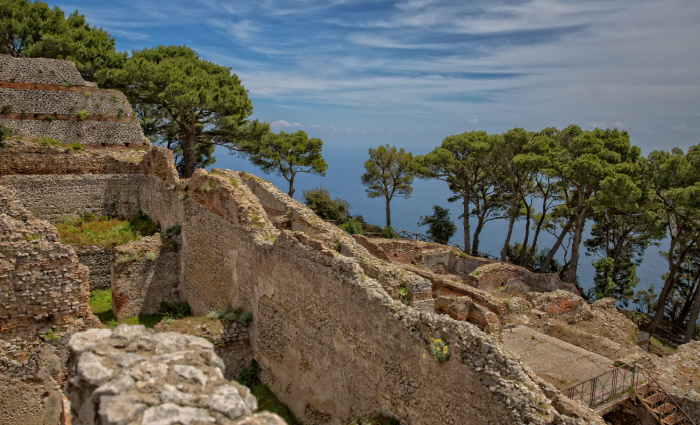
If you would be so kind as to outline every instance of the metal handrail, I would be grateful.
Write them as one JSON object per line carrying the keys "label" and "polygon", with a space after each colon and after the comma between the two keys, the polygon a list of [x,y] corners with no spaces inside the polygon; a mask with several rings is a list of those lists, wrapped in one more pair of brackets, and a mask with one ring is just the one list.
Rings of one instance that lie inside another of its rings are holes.
{"label": "metal handrail", "polygon": [[[606,402],[623,393],[627,390],[632,387],[636,389],[640,387],[644,384],[653,383],[684,417],[685,420],[691,425],[697,425],[680,406],[658,383],[649,372],[634,362],[630,364],[624,364],[612,370],[563,390],[562,393],[570,399],[583,402],[592,409]],[[640,375],[646,380],[640,380]],[[610,384],[609,388],[605,387]]]}
{"label": "metal handrail", "polygon": [[641,374],[646,377],[649,381],[643,381],[642,384],[653,383],[675,407],[684,417],[691,425],[697,425],[681,407],[663,388],[653,377],[650,372],[641,367],[638,367],[638,374]]}
{"label": "metal handrail", "polygon": [[593,408],[610,400],[615,396],[623,393],[631,387],[635,387],[635,375],[636,362],[629,365],[624,364],[610,371],[604,373],[593,378],[570,387],[562,391],[568,398],[583,402],[591,408]]}

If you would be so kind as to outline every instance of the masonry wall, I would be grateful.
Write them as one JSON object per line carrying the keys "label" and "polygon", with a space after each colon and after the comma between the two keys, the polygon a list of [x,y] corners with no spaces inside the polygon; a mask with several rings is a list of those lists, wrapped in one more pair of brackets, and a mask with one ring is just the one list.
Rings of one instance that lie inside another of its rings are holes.
{"label": "masonry wall", "polygon": [[[271,224],[260,223],[258,227],[245,222],[252,215],[263,217],[254,207],[255,197],[243,187],[228,186],[225,178],[198,172],[188,183],[187,193],[179,193],[150,178],[140,187],[141,208],[150,215],[169,223],[182,225],[183,261],[181,291],[196,313],[201,313],[231,305],[252,310],[251,345],[254,356],[263,368],[262,378],[306,424],[346,424],[354,417],[367,417],[380,413],[398,417],[411,424],[458,423],[574,423],[556,412],[540,389],[539,383],[501,350],[498,343],[468,324],[456,322],[444,316],[424,315],[392,299],[374,279],[367,277],[357,259],[372,257],[342,232],[337,233],[339,252],[321,239],[310,238],[302,232],[282,231],[270,233]],[[445,337],[453,351],[450,361],[440,364],[429,353],[430,340],[439,336]],[[199,190],[211,179],[217,182],[209,192]]]}
{"label": "masonry wall", "polygon": [[88,212],[97,215],[107,214],[130,217],[138,213],[138,188],[145,176],[136,174],[117,175],[109,174],[69,174],[67,175],[18,175],[0,176],[0,184],[10,187],[16,192],[23,205],[35,215],[52,223],[58,223],[63,216],[75,215],[79,216]]}
{"label": "masonry wall", "polygon": [[60,244],[56,229],[45,221],[37,219],[18,203],[13,193],[5,187],[0,186],[0,337],[6,341],[33,341],[43,332],[60,330],[64,331],[74,328],[80,328],[97,322],[87,304],[88,295],[87,268],[79,263],[72,248]]}
{"label": "masonry wall", "polygon": [[18,59],[0,54],[0,123],[27,138],[33,139],[50,138],[65,143],[77,143],[102,146],[113,145],[137,146],[146,143],[138,121],[125,97],[121,92],[113,90],[102,90],[82,80],[73,62],[47,59]]}
{"label": "masonry wall", "polygon": [[[251,311],[250,349],[263,369],[262,378],[305,424],[346,424],[356,417],[369,417],[380,413],[397,417],[410,424],[529,423],[576,423],[557,411],[577,411],[501,349],[499,343],[470,324],[418,311],[393,299],[384,289],[399,285],[402,279],[412,279],[411,274],[375,258],[343,232],[325,224],[308,223],[307,233],[276,229],[255,194],[234,175],[215,176],[200,170],[183,185],[161,170],[151,169],[152,176],[113,176],[112,184],[104,184],[105,198],[116,196],[119,202],[140,209],[159,221],[163,227],[181,224],[182,252],[179,291],[198,315],[230,305]],[[430,342],[439,336],[448,342],[451,352],[450,360],[439,364],[430,353]],[[304,218],[308,209],[289,199],[286,206],[296,208],[291,214]],[[271,200],[285,197],[273,188],[258,184],[258,190],[266,190]],[[152,157],[164,154],[159,148],[151,150],[151,163],[161,163]],[[600,421],[585,411],[577,412],[591,422]]]}

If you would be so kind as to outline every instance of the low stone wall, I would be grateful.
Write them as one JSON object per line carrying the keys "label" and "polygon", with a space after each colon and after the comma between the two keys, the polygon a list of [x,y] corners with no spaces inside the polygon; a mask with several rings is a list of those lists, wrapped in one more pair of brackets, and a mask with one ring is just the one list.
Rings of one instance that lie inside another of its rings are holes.
{"label": "low stone wall", "polygon": [[496,260],[469,256],[458,250],[442,248],[421,253],[421,257],[423,265],[431,270],[438,272],[444,270],[443,273],[453,274],[462,279],[466,279],[468,275],[481,266],[496,262]]}
{"label": "low stone wall", "polygon": [[110,263],[111,273],[112,309],[117,319],[121,320],[141,314],[154,314],[160,310],[162,302],[176,304],[181,302],[178,286],[180,273],[180,258],[178,250],[179,242],[174,238],[168,238],[164,240],[159,236],[151,236],[117,247]]}
{"label": "low stone wall", "polygon": [[90,291],[101,289],[109,289],[111,285],[111,279],[109,263],[114,254],[114,250],[108,250],[99,246],[88,246],[84,247],[76,247],[74,248],[78,257],[78,261],[89,268],[89,285]]}
{"label": "low stone wall", "polygon": [[81,175],[71,174],[67,175],[13,175],[0,177],[0,183],[12,188],[22,202],[23,206],[29,210],[36,216],[56,224],[64,216],[79,216],[89,212],[98,215],[106,214],[127,217],[131,217],[138,212],[137,197],[138,189],[145,177],[139,174],[130,175],[90,174]]}
{"label": "low stone wall", "polygon": [[74,425],[119,425],[129,423],[158,424],[193,423],[207,423],[225,425],[284,425],[284,421],[276,415],[268,413],[255,413],[258,404],[247,388],[235,382],[225,380],[223,376],[224,368],[221,360],[214,352],[212,344],[201,338],[173,333],[157,333],[145,330],[143,326],[121,325],[114,330],[97,329],[75,334],[70,342],[69,376],[65,390],[71,404]]}
{"label": "low stone wall", "polygon": [[146,144],[139,123],[135,121],[123,122],[87,120],[81,121],[57,120],[40,119],[1,119],[0,123],[29,139],[51,138],[64,143],[76,143],[98,145],[104,145],[141,146]]}
{"label": "low stone wall", "polygon": [[47,222],[34,217],[18,203],[13,193],[7,188],[0,186],[0,269],[0,338],[7,341],[19,340],[32,341],[42,334],[51,331],[83,328],[87,325],[98,323],[87,305],[89,290],[87,282],[88,269],[79,263],[72,248],[60,244],[57,230]]}
{"label": "low stone wall", "polygon": [[12,111],[6,108],[4,114],[14,113],[16,114],[27,113],[45,115],[71,115],[76,118],[79,111],[84,111],[89,116],[103,116],[126,117],[131,113],[131,106],[122,92],[116,90],[88,91],[45,90],[35,89],[25,89],[5,87],[0,87],[0,111],[8,104]]}
{"label": "low stone wall", "polygon": [[0,81],[23,82],[33,83],[81,86],[86,84],[73,62],[65,60],[58,60],[39,58],[14,58],[8,55],[0,55]]}

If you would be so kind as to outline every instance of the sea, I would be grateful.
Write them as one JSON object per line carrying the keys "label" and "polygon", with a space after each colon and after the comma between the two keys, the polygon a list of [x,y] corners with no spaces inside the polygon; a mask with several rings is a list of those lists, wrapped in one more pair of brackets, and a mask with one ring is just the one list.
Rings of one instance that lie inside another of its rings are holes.
{"label": "sea", "polygon": [[[294,199],[301,201],[304,190],[320,187],[327,189],[333,198],[340,198],[349,202],[351,215],[362,215],[366,222],[382,226],[386,223],[384,197],[369,199],[360,180],[364,170],[364,163],[368,158],[368,152],[366,148],[324,145],[323,155],[328,167],[325,177],[301,173],[296,176]],[[432,179],[416,179],[413,184],[413,192],[409,198],[395,198],[391,203],[391,215],[392,227],[424,234],[428,227],[418,225],[420,217],[432,214],[432,205],[439,205],[450,210],[452,220],[457,226],[458,230],[450,241],[460,245],[464,245],[464,237],[460,215],[462,211],[462,202],[449,203],[447,199],[452,195],[445,182]],[[660,253],[667,250],[670,242],[666,239],[661,241],[658,246],[650,246],[645,253],[641,265],[636,268],[640,280],[635,290],[647,289],[654,284],[657,294],[663,286],[663,275],[668,269],[667,263]],[[283,192],[288,192],[288,182],[282,177],[275,174],[265,174],[258,168],[245,159],[229,153],[225,148],[217,147],[215,154],[217,162],[208,168],[217,168],[248,172],[268,180]],[[498,257],[506,236],[508,224],[506,220],[494,220],[486,224],[480,236],[479,251]],[[594,269],[592,265],[599,257],[586,255],[586,249],[582,246],[577,275],[580,286],[586,291],[593,287]],[[522,242],[525,228],[524,220],[516,222],[510,243]],[[548,234],[541,234],[538,247],[550,247],[556,238]],[[556,258],[563,260],[563,254],[561,249]],[[471,223],[473,229],[477,223],[474,219]],[[583,239],[589,236],[587,230]]]}

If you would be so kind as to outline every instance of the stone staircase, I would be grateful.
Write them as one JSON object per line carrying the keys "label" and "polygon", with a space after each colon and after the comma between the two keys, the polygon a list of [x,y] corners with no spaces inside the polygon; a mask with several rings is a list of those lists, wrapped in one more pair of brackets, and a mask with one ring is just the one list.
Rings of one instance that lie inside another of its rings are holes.
{"label": "stone staircase", "polygon": [[572,399],[583,402],[600,415],[608,413],[632,395],[642,401],[643,405],[647,408],[661,425],[696,425],[683,410],[656,381],[649,372],[636,364],[627,365],[623,365],[590,380],[582,382],[563,391],[563,394]]}
{"label": "stone staircase", "polygon": [[[686,424],[694,424],[683,411],[662,388],[649,375],[650,380],[636,388],[636,392],[638,397],[651,412],[661,424],[667,425]],[[641,374],[645,374],[646,371],[642,370]]]}

